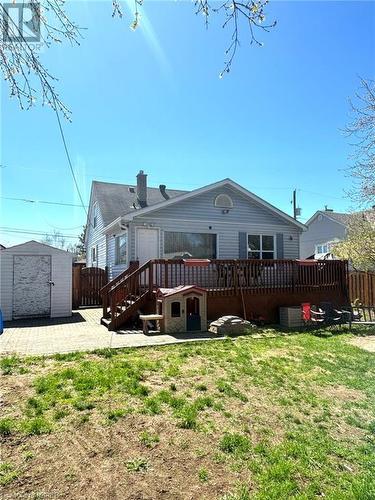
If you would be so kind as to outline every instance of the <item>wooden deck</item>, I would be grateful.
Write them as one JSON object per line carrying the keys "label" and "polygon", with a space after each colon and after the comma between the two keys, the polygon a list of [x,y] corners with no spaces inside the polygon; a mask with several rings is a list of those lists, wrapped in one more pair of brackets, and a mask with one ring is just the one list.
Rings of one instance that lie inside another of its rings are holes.
{"label": "wooden deck", "polygon": [[155,306],[154,292],[160,287],[167,288],[192,284],[206,288],[208,292],[208,313],[211,320],[221,314],[240,314],[248,317],[261,315],[272,321],[279,306],[286,305],[297,305],[304,301],[315,303],[326,300],[338,305],[348,302],[347,277],[347,261],[253,260],[214,260],[203,262],[194,261],[157,259],[149,261],[139,267],[134,262],[131,267],[102,289],[103,303],[103,318],[107,318],[109,328],[118,328],[143,308],[150,309]]}

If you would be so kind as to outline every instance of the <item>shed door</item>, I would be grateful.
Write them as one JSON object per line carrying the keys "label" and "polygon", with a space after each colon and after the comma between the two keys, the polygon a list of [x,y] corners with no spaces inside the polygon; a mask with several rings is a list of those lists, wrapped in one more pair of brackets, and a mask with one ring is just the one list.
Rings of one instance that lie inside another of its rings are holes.
{"label": "shed door", "polygon": [[13,318],[32,317],[50,316],[51,310],[51,256],[27,255],[15,255],[13,258]]}

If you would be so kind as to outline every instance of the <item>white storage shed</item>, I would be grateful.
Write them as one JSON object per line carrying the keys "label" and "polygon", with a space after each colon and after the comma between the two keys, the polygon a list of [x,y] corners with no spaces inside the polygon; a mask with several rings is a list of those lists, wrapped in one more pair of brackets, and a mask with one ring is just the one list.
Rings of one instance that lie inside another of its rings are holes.
{"label": "white storage shed", "polygon": [[31,241],[0,250],[0,308],[6,321],[14,319],[44,317],[67,317],[72,315],[72,256],[69,252],[44,244],[34,241]]}

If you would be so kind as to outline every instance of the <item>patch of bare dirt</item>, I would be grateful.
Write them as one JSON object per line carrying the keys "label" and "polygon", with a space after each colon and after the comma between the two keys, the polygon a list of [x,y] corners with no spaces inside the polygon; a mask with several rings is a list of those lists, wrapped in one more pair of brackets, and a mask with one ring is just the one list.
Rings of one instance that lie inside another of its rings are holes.
{"label": "patch of bare dirt", "polygon": [[[226,463],[215,463],[213,454],[218,450],[217,438],[210,435],[177,428],[160,416],[130,415],[111,426],[101,426],[91,423],[83,424],[81,428],[43,436],[25,438],[20,440],[10,439],[3,443],[3,460],[12,462],[20,472],[20,477],[4,488],[4,499],[132,499],[136,500],[155,499],[211,499],[218,498],[233,487],[238,481],[244,481],[251,486],[251,479],[248,471],[233,472]],[[140,432],[145,431],[159,434],[160,442],[151,448],[147,448],[139,439]],[[144,472],[128,471],[127,462],[140,458],[146,460],[148,467]],[[198,475],[201,468],[207,469],[208,482],[201,482]],[[26,450],[33,454],[33,458],[25,462],[24,455]]]}
{"label": "patch of bare dirt", "polygon": [[351,340],[351,344],[361,348],[369,352],[375,353],[375,335],[370,336],[358,337],[357,337]]}
{"label": "patch of bare dirt", "polygon": [[349,402],[355,402],[360,400],[364,398],[365,396],[362,391],[349,388],[345,386],[341,385],[337,385],[335,386],[329,386],[321,387],[319,391],[323,396],[332,401]]}

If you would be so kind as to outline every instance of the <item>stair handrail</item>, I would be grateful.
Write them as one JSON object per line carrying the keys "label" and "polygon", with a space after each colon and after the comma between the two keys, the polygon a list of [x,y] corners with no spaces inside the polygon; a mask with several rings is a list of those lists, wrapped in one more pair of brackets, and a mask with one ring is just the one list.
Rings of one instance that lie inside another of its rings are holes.
{"label": "stair handrail", "polygon": [[110,307],[111,322],[114,320],[115,312],[117,304],[113,302],[115,296],[117,291],[122,287],[126,286],[127,282],[130,282],[144,271],[148,269],[149,271],[149,291],[152,291],[153,283],[152,273],[153,267],[153,261],[149,260],[142,265],[138,267],[132,273],[127,275],[124,279],[108,290],[107,295],[108,299],[108,304]]}
{"label": "stair handrail", "polygon": [[126,280],[127,276],[134,272],[135,270],[139,268],[139,261],[131,261],[128,267],[121,273],[110,281],[100,289],[100,294],[102,298],[103,313],[103,317],[107,317],[108,315],[107,309],[109,304],[108,295],[110,290],[121,282]]}

